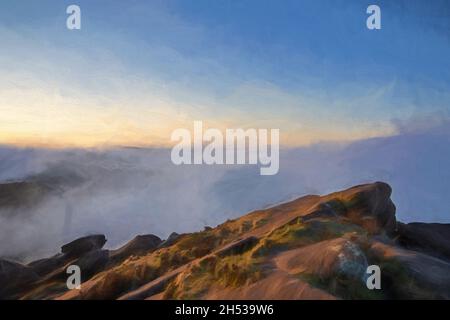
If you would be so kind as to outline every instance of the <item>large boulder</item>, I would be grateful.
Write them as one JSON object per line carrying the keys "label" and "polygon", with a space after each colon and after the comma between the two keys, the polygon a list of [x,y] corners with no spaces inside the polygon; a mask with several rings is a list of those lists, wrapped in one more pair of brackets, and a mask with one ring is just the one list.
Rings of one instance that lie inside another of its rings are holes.
{"label": "large boulder", "polygon": [[[96,249],[88,252],[75,259],[66,259],[64,266],[56,267],[51,271],[40,277],[39,286],[45,287],[46,286],[51,286],[56,282],[65,283],[68,277],[67,270],[70,265],[74,265],[79,267],[81,272],[81,279],[83,283],[99,272],[104,271],[108,264],[109,260],[109,250]],[[48,261],[42,261],[42,263],[49,264],[54,263],[50,260],[56,258],[49,258]],[[31,296],[33,300],[36,297]],[[35,264],[34,268],[36,268]]]}
{"label": "large boulder", "polygon": [[344,191],[331,194],[325,197],[329,204],[334,202],[340,205],[335,207],[339,210],[339,214],[342,214],[353,222],[362,226],[367,229],[370,233],[375,234],[385,232],[388,234],[393,234],[397,228],[396,217],[395,218],[396,207],[390,198],[392,191],[391,187],[387,184],[383,182],[376,182],[371,184],[361,185],[353,187]]}
{"label": "large boulder", "polygon": [[38,276],[30,267],[22,265],[22,264],[6,260],[0,260],[0,299],[14,299],[17,297],[15,295],[24,290],[32,283],[38,280]]}
{"label": "large boulder", "polygon": [[408,224],[398,223],[397,241],[404,247],[408,249],[421,251],[428,254],[450,261],[450,224],[432,223],[410,223]]}
{"label": "large boulder", "polygon": [[391,298],[436,299],[450,299],[450,263],[444,260],[422,253],[401,248],[394,245],[378,241],[374,241],[368,249],[369,256],[376,257],[381,263],[382,279],[382,284],[383,290],[387,290],[391,292]]}
{"label": "large boulder", "polygon": [[29,263],[27,266],[31,268],[37,275],[42,276],[46,275],[63,266],[68,262],[68,257],[64,254],[60,253],[48,258],[40,259]]}
{"label": "large boulder", "polygon": [[172,232],[166,240],[165,240],[158,246],[159,248],[168,247],[172,245],[180,239],[181,235],[175,232]]}
{"label": "large boulder", "polygon": [[107,264],[109,260],[109,250],[95,250],[87,253],[72,263],[72,264],[80,267],[82,280],[83,282],[87,280],[99,272],[103,271]]}
{"label": "large boulder", "polygon": [[275,262],[278,268],[293,275],[304,274],[315,275],[322,279],[330,279],[338,276],[359,281],[365,281],[365,274],[368,264],[366,256],[358,244],[351,240],[346,236],[340,238],[323,241],[306,246],[286,251],[276,257]]}
{"label": "large boulder", "polygon": [[107,241],[105,235],[91,235],[84,237],[80,238],[62,246],[60,251],[66,255],[72,257],[78,257],[84,254],[94,250],[98,250],[102,248]]}
{"label": "large boulder", "polygon": [[162,243],[162,240],[158,237],[149,233],[148,235],[139,235],[126,244],[122,247],[116,250],[111,251],[111,259],[114,261],[121,261],[126,259],[131,256],[136,255],[143,255],[156,248]]}

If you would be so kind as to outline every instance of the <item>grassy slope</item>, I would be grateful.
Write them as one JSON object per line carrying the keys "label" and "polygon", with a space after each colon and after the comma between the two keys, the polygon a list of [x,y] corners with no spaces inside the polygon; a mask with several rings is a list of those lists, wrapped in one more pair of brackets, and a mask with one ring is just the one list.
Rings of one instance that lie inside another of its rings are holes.
{"label": "grassy slope", "polygon": [[[255,211],[235,220],[230,220],[214,228],[180,236],[172,245],[149,252],[142,256],[133,256],[97,274],[83,284],[82,289],[59,293],[59,299],[114,299],[118,298],[133,299],[206,299],[210,298],[259,299],[333,299],[434,298],[432,291],[420,286],[395,256],[387,257],[372,250],[373,245],[380,239],[391,241],[372,212],[389,202],[390,192],[381,198],[374,184],[354,188],[322,197],[308,196],[265,210]],[[361,267],[376,263],[383,267],[383,289],[374,291],[366,289],[364,275],[359,274]],[[47,290],[49,297],[54,296],[54,292],[63,289],[59,284],[45,283],[27,294],[24,298],[42,298]]]}

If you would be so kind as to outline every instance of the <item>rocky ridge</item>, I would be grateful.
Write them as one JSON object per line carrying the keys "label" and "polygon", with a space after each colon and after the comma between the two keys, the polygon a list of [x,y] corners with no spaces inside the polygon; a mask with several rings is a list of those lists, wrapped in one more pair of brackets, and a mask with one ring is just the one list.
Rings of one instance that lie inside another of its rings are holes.
{"label": "rocky ridge", "polygon": [[[450,224],[402,223],[396,220],[396,208],[390,197],[392,190],[387,183],[375,182],[323,196],[309,195],[268,209],[255,211],[234,220],[229,220],[214,228],[207,227],[204,231],[180,235],[174,233],[165,241],[154,235],[139,235],[117,250],[103,250],[107,238],[103,235],[93,235],[81,238],[62,246],[61,253],[25,265],[7,260],[0,260],[0,298],[5,299],[450,299]],[[82,290],[68,290],[66,284],[68,265],[77,264],[82,270]],[[366,288],[367,266],[376,264],[380,266],[382,278],[381,290],[370,290]]]}

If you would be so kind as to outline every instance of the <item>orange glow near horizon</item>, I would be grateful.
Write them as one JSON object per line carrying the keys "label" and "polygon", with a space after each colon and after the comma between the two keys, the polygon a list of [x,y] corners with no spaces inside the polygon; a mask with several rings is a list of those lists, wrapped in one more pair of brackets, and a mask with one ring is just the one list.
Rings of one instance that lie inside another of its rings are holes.
{"label": "orange glow near horizon", "polygon": [[64,96],[55,93],[50,89],[29,87],[27,88],[0,88],[0,144],[25,147],[68,148],[85,148],[109,146],[167,147],[175,145],[169,140],[174,129],[183,128],[192,130],[194,120],[204,121],[205,127],[216,128],[220,130],[241,128],[245,129],[252,128],[280,129],[280,145],[289,147],[302,146],[321,141],[349,141],[394,134],[394,129],[389,125],[376,125],[369,123],[362,123],[352,119],[344,120],[336,119],[328,124],[310,115],[302,115],[301,110],[288,118],[281,118],[273,109],[271,115],[247,112],[243,113],[237,108],[217,112],[211,107],[186,105],[163,98],[150,95],[137,97],[131,94],[118,100],[112,98],[84,96]]}
{"label": "orange glow near horizon", "polygon": [[[44,130],[42,132],[34,131],[6,131],[0,130],[0,144],[21,147],[39,147],[56,149],[71,148],[84,148],[107,147],[123,146],[142,147],[170,147],[174,145],[170,140],[171,132],[179,127],[191,130],[193,121],[183,126],[177,127],[168,127],[154,132],[150,126],[148,131],[142,129],[140,130],[132,126],[113,126],[110,128],[105,128],[101,131],[97,130],[85,130],[68,131]],[[389,135],[394,133],[385,130],[383,135],[376,131],[370,132],[366,131],[362,132],[355,131],[347,132],[317,130],[315,133],[314,130],[305,131],[299,130],[293,131],[280,128],[280,145],[287,147],[307,146],[319,142],[348,142],[356,140]],[[231,129],[240,128],[238,127],[226,127]],[[223,125],[223,133],[227,128]]]}

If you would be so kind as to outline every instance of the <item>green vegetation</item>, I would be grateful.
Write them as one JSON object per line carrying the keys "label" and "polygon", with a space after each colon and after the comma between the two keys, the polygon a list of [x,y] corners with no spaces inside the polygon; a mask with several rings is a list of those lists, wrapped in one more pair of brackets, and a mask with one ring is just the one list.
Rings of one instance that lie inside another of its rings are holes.
{"label": "green vegetation", "polygon": [[416,279],[412,276],[401,262],[395,259],[389,259],[387,260],[377,262],[381,270],[383,270],[382,277],[383,291],[387,291],[387,299],[400,299],[406,296],[412,299],[440,299],[433,291],[433,288],[427,288],[422,285],[418,284]]}
{"label": "green vegetation", "polygon": [[312,286],[326,291],[331,294],[343,299],[347,299],[351,300],[356,299],[371,300],[384,299],[384,294],[383,290],[368,290],[364,282],[360,279],[349,279],[345,277],[338,275],[332,277],[326,278],[322,278],[316,275],[312,274],[305,274],[303,273],[298,275],[299,278],[307,282]]}
{"label": "green vegetation", "polygon": [[260,218],[257,222],[256,220],[255,228],[257,228],[261,227],[265,225],[269,222],[269,219],[263,218],[261,220]]}
{"label": "green vegetation", "polygon": [[349,232],[356,232],[361,235],[365,233],[364,229],[355,225],[349,224],[343,221],[340,222],[332,220],[314,220],[305,223],[299,222],[285,225],[273,231],[265,238],[261,240],[259,245],[253,250],[253,257],[265,256],[274,253],[281,251],[299,247],[330,239],[337,238]]}
{"label": "green vegetation", "polygon": [[178,281],[172,281],[165,290],[164,298],[169,299],[195,299],[200,297],[207,290],[211,288],[214,284],[225,287],[238,287],[255,282],[264,277],[264,274],[262,266],[263,260],[252,258],[249,253],[239,255],[234,255],[221,258],[214,255],[201,260],[182,275]]}
{"label": "green vegetation", "polygon": [[214,275],[214,279],[219,283],[225,286],[237,287],[245,284],[254,282],[262,278],[263,276],[261,265],[262,260],[252,258],[250,254],[248,253],[241,255],[229,256],[219,260],[211,271]]}

